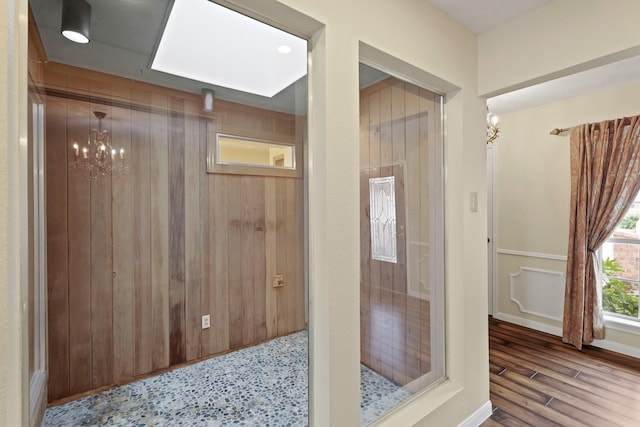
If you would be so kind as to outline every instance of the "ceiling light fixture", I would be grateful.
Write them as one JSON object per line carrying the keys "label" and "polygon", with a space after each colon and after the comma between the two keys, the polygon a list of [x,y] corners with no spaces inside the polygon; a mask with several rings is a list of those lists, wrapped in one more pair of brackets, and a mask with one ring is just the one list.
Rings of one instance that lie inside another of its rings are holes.
{"label": "ceiling light fixture", "polygon": [[97,179],[117,175],[126,175],[129,169],[125,162],[125,149],[112,147],[108,131],[102,127],[102,121],[106,116],[106,112],[94,111],[94,115],[98,120],[98,127],[90,131],[86,144],[75,141],[72,145],[73,157],[74,161],[69,163],[69,169],[90,179]]}
{"label": "ceiling light fixture", "polygon": [[499,131],[499,126],[498,128],[499,121],[499,117],[489,112],[488,105],[487,107],[487,114],[486,118],[487,124],[487,144],[491,144],[497,139]]}
{"label": "ceiling light fixture", "polygon": [[63,0],[61,30],[62,35],[73,42],[84,44],[89,43],[90,39],[91,9],[91,5],[85,0]]}
{"label": "ceiling light fixture", "polygon": [[278,52],[282,54],[287,54],[291,53],[292,49],[290,46],[286,45],[280,45],[277,49]]}
{"label": "ceiling light fixture", "polygon": [[205,88],[206,89],[202,89],[201,93],[202,99],[202,111],[205,112],[213,112],[214,106],[215,91],[214,90]]}

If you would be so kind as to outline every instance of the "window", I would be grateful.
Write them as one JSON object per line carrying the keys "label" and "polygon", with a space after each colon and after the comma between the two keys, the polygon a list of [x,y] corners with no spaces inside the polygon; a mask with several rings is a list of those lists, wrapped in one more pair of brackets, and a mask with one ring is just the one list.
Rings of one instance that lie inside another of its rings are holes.
{"label": "window", "polygon": [[301,160],[297,158],[297,152],[295,143],[281,142],[217,133],[214,141],[209,141],[207,158],[208,172],[252,175],[298,177],[296,164]]}
{"label": "window", "polygon": [[443,138],[442,124],[444,97],[409,82],[405,81],[360,63],[360,243],[361,313],[361,422],[366,424],[444,378],[444,309]]}
{"label": "window", "polygon": [[396,217],[395,194],[395,176],[387,176],[389,177],[369,178],[370,204],[371,248],[371,259],[376,260],[385,261],[393,263],[397,263],[396,236]]}
{"label": "window", "polygon": [[640,224],[638,220],[640,216],[640,194],[636,199],[610,238],[605,242],[600,251],[603,275],[602,288],[603,299],[602,304],[605,314],[624,319],[640,322],[640,318],[638,314],[638,286],[640,282]]}

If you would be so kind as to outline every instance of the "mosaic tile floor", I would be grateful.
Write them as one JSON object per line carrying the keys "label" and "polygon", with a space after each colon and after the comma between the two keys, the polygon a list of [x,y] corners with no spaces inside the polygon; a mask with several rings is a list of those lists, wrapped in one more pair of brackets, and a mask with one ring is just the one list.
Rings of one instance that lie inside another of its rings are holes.
{"label": "mosaic tile floor", "polygon": [[[43,427],[92,426],[212,426],[306,426],[308,417],[307,392],[307,332],[300,332],[259,345],[217,357],[64,404],[46,409]],[[366,425],[396,404],[407,399],[411,394],[368,368],[361,366],[361,424]]]}

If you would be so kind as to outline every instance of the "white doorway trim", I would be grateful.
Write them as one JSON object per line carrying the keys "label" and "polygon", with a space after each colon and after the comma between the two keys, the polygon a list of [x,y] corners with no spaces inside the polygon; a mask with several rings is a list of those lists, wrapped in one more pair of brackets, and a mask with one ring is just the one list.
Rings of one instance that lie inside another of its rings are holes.
{"label": "white doorway trim", "polygon": [[29,358],[33,358],[33,373],[29,380],[30,400],[30,426],[34,427],[40,425],[47,402],[47,339],[46,335],[47,303],[46,244],[45,189],[44,176],[45,172],[44,143],[45,138],[44,129],[45,123],[44,104],[38,96],[31,96],[30,101],[32,124],[31,139],[30,143],[32,152],[32,180],[31,185],[32,191],[33,207],[31,214],[32,239],[33,245],[31,249],[33,258],[32,269],[30,279],[33,304],[30,319],[33,323],[33,339],[31,343]]}
{"label": "white doorway trim", "polygon": [[488,291],[488,314],[492,316],[497,309],[497,303],[496,276],[497,268],[496,237],[497,233],[496,196],[495,192],[496,186],[496,173],[497,145],[490,143],[487,147],[487,242],[487,263],[488,281],[487,285]]}

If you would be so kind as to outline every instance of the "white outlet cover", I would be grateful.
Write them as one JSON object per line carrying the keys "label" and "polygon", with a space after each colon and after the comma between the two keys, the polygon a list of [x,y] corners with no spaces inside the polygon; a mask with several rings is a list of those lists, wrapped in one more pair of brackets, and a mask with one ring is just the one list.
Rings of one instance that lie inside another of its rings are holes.
{"label": "white outlet cover", "polygon": [[202,329],[206,329],[210,327],[210,315],[207,314],[202,316]]}

